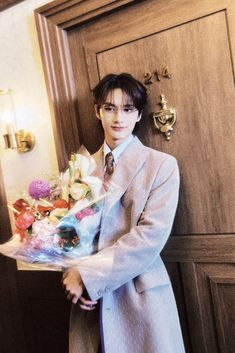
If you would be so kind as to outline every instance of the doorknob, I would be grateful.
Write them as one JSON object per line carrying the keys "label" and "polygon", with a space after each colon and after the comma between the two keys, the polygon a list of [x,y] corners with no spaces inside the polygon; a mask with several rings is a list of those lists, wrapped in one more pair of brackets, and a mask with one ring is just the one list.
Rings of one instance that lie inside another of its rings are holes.
{"label": "doorknob", "polygon": [[176,110],[173,108],[167,108],[167,99],[166,101],[164,94],[160,95],[160,100],[159,104],[161,108],[158,112],[154,112],[153,114],[154,124],[157,129],[165,134],[165,136],[166,140],[170,140],[173,130],[173,126],[175,125],[176,121]]}

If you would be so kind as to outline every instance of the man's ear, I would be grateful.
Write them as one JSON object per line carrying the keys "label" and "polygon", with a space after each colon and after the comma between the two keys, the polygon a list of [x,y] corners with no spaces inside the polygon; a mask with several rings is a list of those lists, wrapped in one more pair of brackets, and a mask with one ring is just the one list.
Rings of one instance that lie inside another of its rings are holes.
{"label": "man's ear", "polygon": [[99,105],[95,104],[94,108],[95,106],[95,110],[96,116],[99,120],[101,120],[100,113],[100,109]]}

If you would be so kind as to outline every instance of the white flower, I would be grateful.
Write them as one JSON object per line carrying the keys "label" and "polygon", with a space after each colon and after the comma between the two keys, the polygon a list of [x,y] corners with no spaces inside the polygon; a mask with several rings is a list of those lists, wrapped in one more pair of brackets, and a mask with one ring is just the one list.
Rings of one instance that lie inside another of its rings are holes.
{"label": "white flower", "polygon": [[87,195],[90,190],[90,187],[88,185],[80,183],[73,183],[69,189],[69,191],[71,195],[74,200],[79,200],[83,198]]}
{"label": "white flower", "polygon": [[102,180],[97,177],[92,176],[88,176],[84,178],[83,177],[82,181],[89,185],[89,186],[91,190],[92,195],[94,199],[98,198],[100,196],[103,184]]}

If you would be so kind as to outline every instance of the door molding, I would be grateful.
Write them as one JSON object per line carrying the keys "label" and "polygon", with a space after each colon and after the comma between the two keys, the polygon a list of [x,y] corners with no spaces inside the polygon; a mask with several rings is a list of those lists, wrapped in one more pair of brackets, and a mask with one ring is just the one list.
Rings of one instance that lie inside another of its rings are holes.
{"label": "door molding", "polygon": [[168,241],[162,253],[164,261],[169,262],[177,262],[179,261],[185,263],[189,262],[194,263],[192,262],[229,263],[234,263],[235,255],[235,249],[234,234],[223,234],[215,235],[209,234],[211,235],[195,235],[175,236],[171,236]]}

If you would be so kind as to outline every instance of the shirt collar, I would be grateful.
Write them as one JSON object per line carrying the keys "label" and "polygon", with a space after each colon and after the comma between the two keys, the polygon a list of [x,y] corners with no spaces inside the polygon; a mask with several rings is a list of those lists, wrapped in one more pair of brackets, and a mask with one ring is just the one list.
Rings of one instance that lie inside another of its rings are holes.
{"label": "shirt collar", "polygon": [[104,154],[104,159],[106,155],[106,154],[110,152],[112,152],[114,159],[114,161],[116,164],[121,155],[127,147],[131,142],[133,140],[134,136],[132,133],[126,140],[115,148],[116,149],[111,150],[109,146],[108,146],[106,142],[104,142],[103,150]]}

